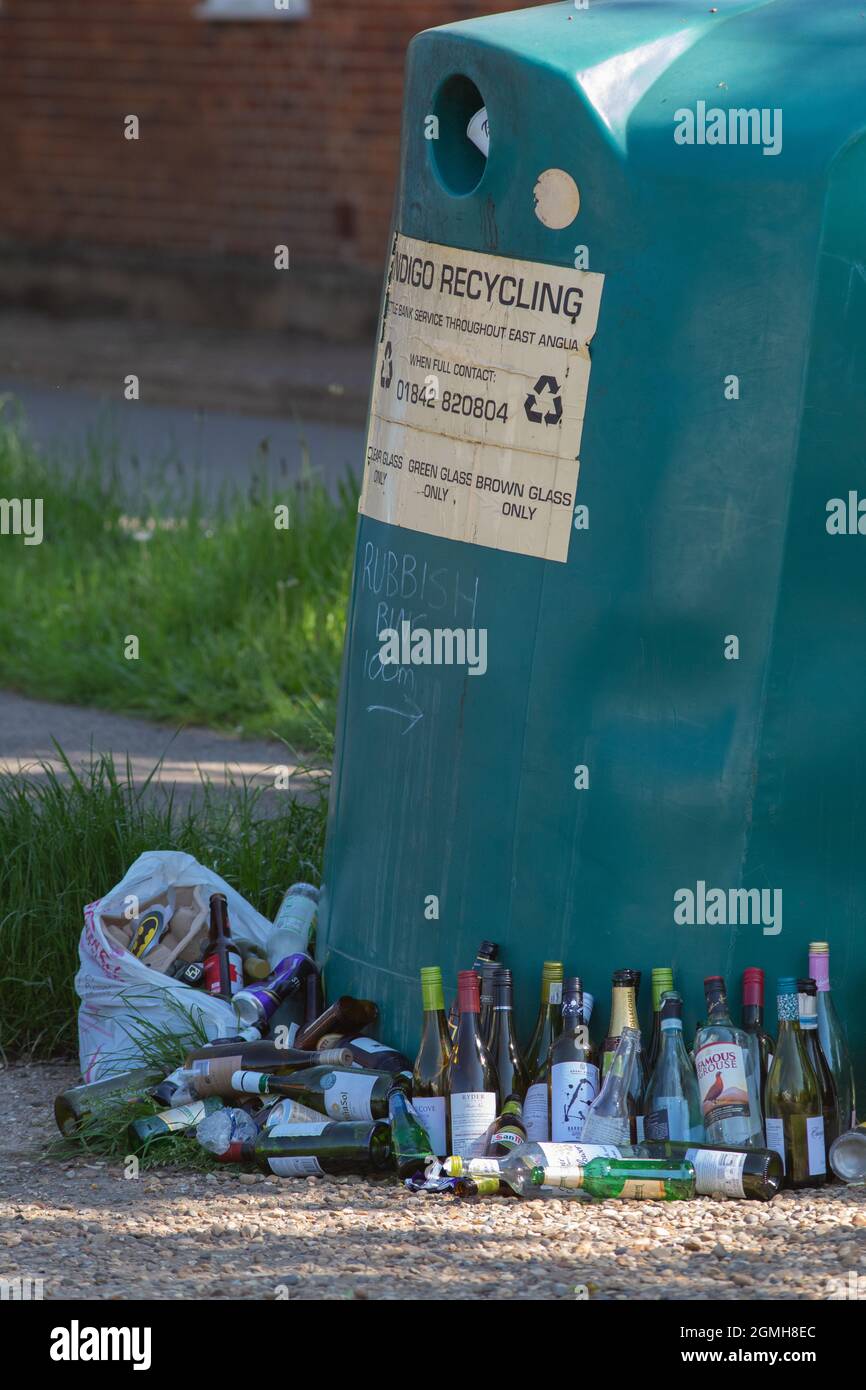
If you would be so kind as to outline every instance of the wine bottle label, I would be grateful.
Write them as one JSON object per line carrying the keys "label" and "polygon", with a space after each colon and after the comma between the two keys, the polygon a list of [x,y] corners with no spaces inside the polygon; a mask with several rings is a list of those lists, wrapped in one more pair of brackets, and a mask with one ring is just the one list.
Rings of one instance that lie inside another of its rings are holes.
{"label": "wine bottle label", "polygon": [[468,1165],[468,1172],[473,1176],[498,1175],[500,1172],[500,1160],[495,1158],[473,1158]]}
{"label": "wine bottle label", "polygon": [[636,1137],[638,1143],[643,1143],[645,1136],[645,1124],[643,1115],[638,1115],[635,1117]]}
{"label": "wine bottle label", "polygon": [[600,1116],[595,1111],[585,1128],[589,1128],[588,1142],[592,1144],[597,1143],[619,1145],[631,1143],[631,1126],[629,1116]]}
{"label": "wine bottle label", "polygon": [[306,1122],[321,1123],[318,1114],[310,1108],[288,1097],[284,1097],[275,1102],[268,1113],[265,1123],[265,1128],[269,1130],[280,1124],[294,1124]]}
{"label": "wine bottle label", "polygon": [[645,1138],[649,1140],[686,1140],[695,1136],[690,1135],[689,1112],[688,1103],[683,1096],[658,1096],[656,1100],[656,1108],[643,1117]]}
{"label": "wine bottle label", "polygon": [[355,1037],[350,1040],[353,1046],[365,1052],[391,1052],[395,1050],[375,1040],[365,1037]]}
{"label": "wine bottle label", "polygon": [[378,1077],[352,1073],[348,1071],[333,1071],[323,1077],[321,1082],[327,1114],[336,1119],[349,1120],[368,1120],[373,1119],[371,1105],[372,1092]]}
{"label": "wine bottle label", "polygon": [[782,1119],[767,1117],[765,1121],[765,1128],[767,1147],[778,1153],[782,1161],[783,1173],[785,1169],[784,1123]]}
{"label": "wine bottle label", "polygon": [[432,1151],[437,1157],[443,1158],[447,1152],[446,1125],[446,1103],[444,1097],[428,1097],[414,1096],[413,1106],[429,1138]]}
{"label": "wine bottle label", "polygon": [[823,1116],[806,1118],[806,1131],[809,1174],[816,1176],[826,1174],[826,1157]]}
{"label": "wine bottle label", "polygon": [[294,1176],[323,1175],[324,1171],[315,1157],[311,1156],[293,1156],[289,1157],[272,1158],[267,1161],[270,1169],[276,1176]]}
{"label": "wine bottle label", "polygon": [[554,1143],[580,1139],[588,1110],[598,1091],[599,1070],[594,1064],[578,1061],[568,1061],[554,1064],[551,1069],[551,1101],[550,1136]]}
{"label": "wine bottle label", "polygon": [[733,1042],[710,1042],[700,1047],[696,1054],[695,1062],[705,1126],[715,1125],[723,1121],[750,1116],[749,1091],[746,1076],[745,1049]]}
{"label": "wine bottle label", "polygon": [[550,1138],[548,1111],[548,1089],[545,1083],[536,1083],[529,1087],[526,1094],[523,1110],[523,1117],[528,1139],[540,1142]]}
{"label": "wine bottle label", "polygon": [[[211,954],[203,961],[204,973],[204,988],[207,993],[219,997],[221,988],[219,958],[216,954]],[[227,953],[231,996],[237,993],[243,988],[243,969],[240,954],[230,949]]]}
{"label": "wine bottle label", "polygon": [[328,1127],[328,1123],[323,1121],[313,1123],[301,1122],[288,1122],[284,1120],[269,1127],[268,1133],[273,1136],[309,1137],[321,1135]]}
{"label": "wine bottle label", "polygon": [[480,1157],[483,1152],[486,1131],[497,1116],[497,1097],[495,1092],[460,1092],[450,1095],[450,1107],[452,1142],[451,1148],[454,1154],[464,1158]]}
{"label": "wine bottle label", "polygon": [[719,1195],[742,1199],[745,1195],[742,1179],[747,1155],[743,1153],[689,1149],[685,1155],[686,1160],[692,1163],[695,1169],[696,1183],[696,1193],[700,1195],[715,1196]]}
{"label": "wine bottle label", "polygon": [[597,1157],[622,1158],[621,1149],[614,1144],[552,1143],[539,1143],[544,1157],[543,1167],[547,1170],[582,1167],[592,1159]]}

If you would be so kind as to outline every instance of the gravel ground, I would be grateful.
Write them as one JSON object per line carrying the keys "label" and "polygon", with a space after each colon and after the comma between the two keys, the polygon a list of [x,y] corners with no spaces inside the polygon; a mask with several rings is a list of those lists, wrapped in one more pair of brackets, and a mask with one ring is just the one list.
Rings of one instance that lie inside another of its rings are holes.
{"label": "gravel ground", "polygon": [[438,1196],[411,1196],[392,1180],[332,1179],[282,1180],[226,1171],[206,1176],[172,1169],[127,1181],[119,1165],[78,1157],[61,1161],[44,1157],[45,1146],[56,1134],[51,1104],[55,1093],[78,1080],[73,1066],[19,1064],[0,1071],[0,1278],[43,1277],[46,1299],[512,1299],[567,1299],[611,1299],[773,1299],[866,1296],[866,1189],[829,1188],[804,1194],[782,1194],[769,1204],[701,1199],[688,1203],[488,1200],[469,1204]]}

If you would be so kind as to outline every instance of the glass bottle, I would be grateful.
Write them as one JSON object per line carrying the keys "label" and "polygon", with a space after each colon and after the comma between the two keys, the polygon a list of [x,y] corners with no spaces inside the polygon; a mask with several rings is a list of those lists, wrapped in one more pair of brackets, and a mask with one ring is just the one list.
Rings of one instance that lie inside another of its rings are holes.
{"label": "glass bottle", "polygon": [[494,978],[497,971],[500,967],[494,962],[483,966],[480,972],[480,1012],[479,1025],[483,1039],[488,1043],[494,1016],[493,1012],[494,1004]]}
{"label": "glass bottle", "polygon": [[809,1057],[800,1028],[797,983],[795,977],[783,977],[778,980],[777,995],[779,1024],[776,1051],[767,1084],[766,1101],[766,1122],[767,1144],[781,1155],[785,1172],[785,1186],[794,1189],[825,1184],[826,1180],[826,1160],[821,1095],[818,1080]]}
{"label": "glass bottle", "polygon": [[446,1111],[448,1147],[449,1152],[468,1157],[481,1155],[487,1130],[499,1111],[499,1085],[496,1070],[480,1035],[478,1024],[480,1004],[478,975],[472,970],[460,972],[458,976],[458,996],[459,1018],[456,1038],[450,1056],[446,1080]]}
{"label": "glass bottle", "polygon": [[484,1157],[501,1158],[506,1156],[517,1147],[527,1142],[527,1135],[522,1113],[522,1106],[519,1096],[511,1095],[506,1099],[501,1113],[490,1126],[485,1137]]}
{"label": "glass bottle", "polygon": [[772,1063],[775,1045],[773,1038],[764,1029],[765,976],[763,969],[756,967],[748,967],[743,971],[741,1024],[744,1031],[756,1040],[760,1063],[760,1098],[762,1117],[765,1109],[766,1082]]}
{"label": "glass bottle", "polygon": [[703,1141],[705,1137],[700,1095],[696,1075],[685,1048],[683,1038],[682,1017],[683,1005],[681,997],[676,991],[663,993],[660,1010],[660,1042],[656,1064],[646,1090],[644,1122],[644,1139],[651,1140]]}
{"label": "glass bottle", "polygon": [[512,973],[510,969],[497,967],[493,984],[494,993],[493,1020],[485,1044],[498,1078],[500,1091],[503,1096],[516,1095],[522,1102],[528,1089],[529,1081],[525,1062],[515,1035],[513,1019],[513,994]]}
{"label": "glass bottle", "polygon": [[391,1128],[391,1143],[399,1177],[404,1180],[420,1172],[439,1171],[437,1157],[433,1151],[429,1134],[401,1089],[393,1088],[388,1097],[388,1116]]}
{"label": "glass bottle", "polygon": [[808,1056],[815,1072],[821,1095],[825,1149],[829,1163],[830,1148],[839,1134],[838,1122],[839,1110],[835,1081],[821,1045],[817,1019],[817,986],[814,978],[806,977],[797,980],[800,1029]]}
{"label": "glass bottle", "polygon": [[648,1077],[652,1075],[659,1049],[661,1038],[660,1011],[662,994],[674,990],[673,975],[671,967],[657,967],[652,969],[651,976],[651,981],[653,1012],[651,1036],[646,1058],[646,1071]]}
{"label": "glass bottle", "polygon": [[468,1180],[476,1183],[479,1195],[493,1194],[493,1181],[505,1184],[520,1196],[558,1198],[587,1195],[599,1198],[662,1200],[691,1199],[695,1194],[695,1175],[693,1166],[685,1159],[651,1159],[640,1156],[617,1158],[605,1156],[592,1157],[580,1164],[531,1165],[519,1150],[498,1163],[498,1172],[486,1178],[476,1172],[474,1163]]}
{"label": "glass bottle", "polygon": [[698,1029],[695,1041],[695,1066],[701,1098],[703,1120],[707,1139],[710,1143],[738,1147],[765,1147],[760,1102],[759,1056],[757,1046],[747,1033],[733,1024],[729,1013],[724,978],[710,975],[704,982],[708,1021]]}
{"label": "glass bottle", "polygon": [[205,990],[213,996],[228,1000],[243,988],[243,974],[242,961],[231,935],[226,896],[220,892],[210,895],[209,906],[210,913],[208,940],[203,960]]}
{"label": "glass bottle", "polygon": [[548,1101],[550,1121],[550,1138],[554,1143],[580,1139],[588,1111],[598,1093],[599,1075],[596,1050],[590,1040],[588,1025],[591,1005],[588,1011],[580,977],[570,977],[563,985],[562,1026],[559,1035],[550,1046],[548,1074]]}
{"label": "glass bottle", "polygon": [[[481,973],[485,965],[489,965],[497,961],[499,952],[499,944],[488,940],[482,940],[471,969],[476,972],[480,980]],[[448,1019],[448,1025],[453,1040],[456,1035],[459,1013],[459,996],[452,1003]]]}
{"label": "glass bottle", "polygon": [[531,1038],[525,1053],[529,1083],[524,1102],[524,1117],[529,1138],[540,1141],[549,1138],[548,1083],[549,1052],[551,1044],[558,1035],[562,1022],[561,1010],[563,971],[562,961],[544,961],[542,969],[540,1007]]}
{"label": "glass bottle", "polygon": [[854,1076],[845,1031],[837,1013],[830,988],[829,969],[829,945],[825,942],[812,942],[809,946],[809,976],[816,980],[818,995],[818,1028],[821,1045],[836,1085],[839,1117],[838,1126],[840,1134],[856,1124],[856,1102]]}
{"label": "glass bottle", "polygon": [[431,1147],[439,1158],[447,1153],[446,1100],[447,1090],[447,1075],[451,1046],[449,1030],[445,1013],[441,969],[437,967],[423,967],[421,973],[423,1027],[420,1045],[413,1069],[413,1104],[430,1138]]}
{"label": "glass bottle", "polygon": [[611,1016],[607,1036],[604,1041],[602,1057],[602,1079],[605,1075],[614,1055],[623,1028],[627,1027],[637,1031],[637,1049],[635,1065],[632,1070],[629,1090],[632,1120],[632,1142],[639,1142],[644,1136],[644,1099],[647,1077],[637,1009],[637,995],[640,973],[629,969],[622,969],[612,972]]}
{"label": "glass bottle", "polygon": [[587,1143],[624,1144],[634,1142],[633,1105],[631,1094],[632,1075],[637,1062],[639,1043],[639,1029],[623,1026],[618,1042],[600,1091],[590,1106],[583,1128],[582,1141]]}
{"label": "glass bottle", "polygon": [[830,1162],[833,1173],[842,1181],[849,1184],[861,1184],[866,1182],[866,1123],[861,1123],[842,1134],[834,1141],[830,1153]]}
{"label": "glass bottle", "polygon": [[389,1168],[392,1160],[391,1134],[387,1123],[328,1121],[323,1118],[319,1124],[280,1125],[264,1130],[253,1140],[230,1145],[224,1159],[250,1162],[260,1169],[277,1175],[298,1177],[375,1172]]}

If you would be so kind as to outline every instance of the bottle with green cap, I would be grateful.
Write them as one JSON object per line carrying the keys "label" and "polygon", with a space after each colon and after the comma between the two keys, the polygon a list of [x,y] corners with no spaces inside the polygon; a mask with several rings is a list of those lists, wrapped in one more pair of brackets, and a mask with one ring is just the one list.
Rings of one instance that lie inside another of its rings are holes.
{"label": "bottle with green cap", "polygon": [[674,989],[672,967],[653,967],[651,974],[652,1004],[653,1010],[651,1036],[646,1058],[647,1074],[651,1076],[657,1059],[661,1038],[660,1008],[662,995]]}
{"label": "bottle with green cap", "polygon": [[794,1189],[822,1185],[826,1182],[826,1163],[823,1114],[820,1087],[800,1029],[797,981],[795,977],[783,977],[778,980],[777,999],[779,1026],[775,1053],[766,1088],[766,1146],[778,1152],[783,1161],[786,1186]]}
{"label": "bottle with green cap", "polygon": [[646,1140],[704,1141],[705,1135],[698,1082],[684,1045],[682,1026],[683,1001],[678,993],[672,990],[663,992],[659,1010],[661,1039],[656,1062],[645,1093],[644,1136]]}
{"label": "bottle with green cap", "polygon": [[562,961],[544,961],[542,971],[540,1007],[532,1035],[525,1053],[526,1068],[530,1083],[525,1096],[523,1114],[529,1138],[539,1142],[549,1139],[549,1114],[548,1091],[549,1055],[551,1044],[558,1038],[562,1025],[561,1005],[564,968]]}
{"label": "bottle with green cap", "polygon": [[413,1069],[413,1106],[428,1134],[433,1152],[439,1157],[444,1157],[447,1148],[446,1129],[446,1081],[451,1050],[450,1033],[445,1013],[441,970],[438,966],[422,967],[421,976],[423,1027],[420,1045]]}

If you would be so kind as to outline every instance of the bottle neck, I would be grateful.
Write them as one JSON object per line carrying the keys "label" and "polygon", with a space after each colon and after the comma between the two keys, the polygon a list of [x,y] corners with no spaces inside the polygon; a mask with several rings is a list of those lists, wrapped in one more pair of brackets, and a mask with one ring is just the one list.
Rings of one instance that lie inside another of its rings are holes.
{"label": "bottle neck", "polygon": [[542,1014],[551,1008],[561,1009],[562,997],[562,978],[543,977],[541,992],[541,1006],[540,1010]]}
{"label": "bottle neck", "polygon": [[809,952],[809,974],[816,982],[818,993],[826,993],[830,991],[829,965],[829,952]]}
{"label": "bottle neck", "polygon": [[612,991],[611,1016],[608,1037],[618,1037],[626,1027],[635,1029],[639,1028],[637,1013],[634,986],[614,986]]}
{"label": "bottle neck", "polygon": [[733,1024],[730,1015],[727,997],[725,993],[715,992],[706,996],[708,1019],[709,1023],[722,1023]]}
{"label": "bottle neck", "polygon": [[753,1028],[762,1029],[764,1021],[764,1009],[762,1004],[754,1003],[744,1003],[742,1010],[742,1022],[745,1029]]}

